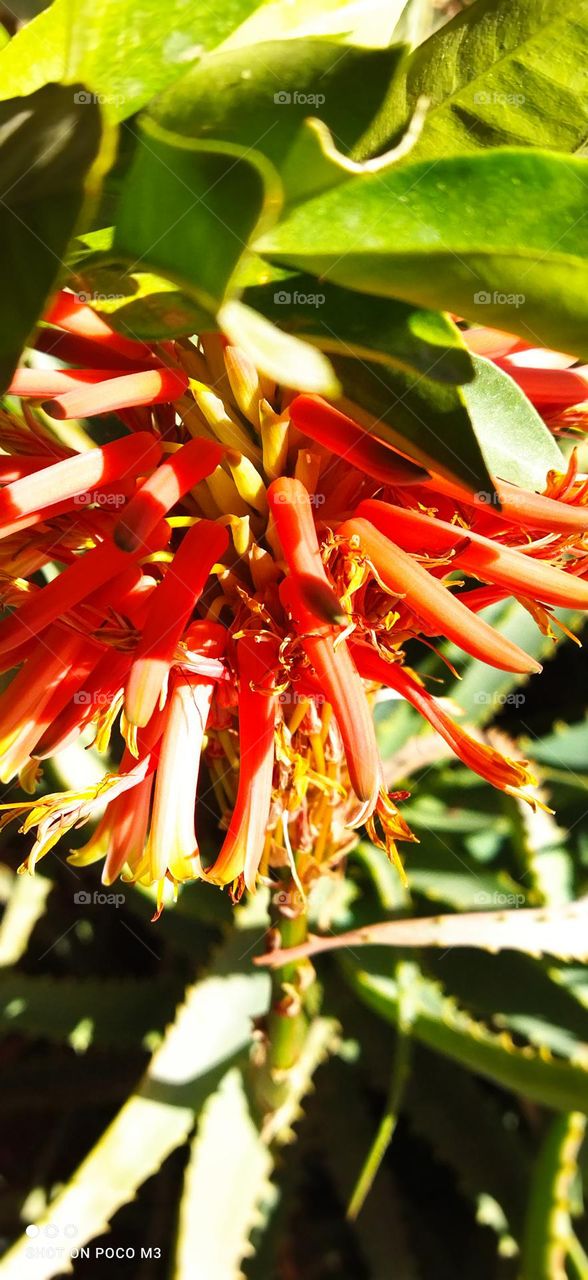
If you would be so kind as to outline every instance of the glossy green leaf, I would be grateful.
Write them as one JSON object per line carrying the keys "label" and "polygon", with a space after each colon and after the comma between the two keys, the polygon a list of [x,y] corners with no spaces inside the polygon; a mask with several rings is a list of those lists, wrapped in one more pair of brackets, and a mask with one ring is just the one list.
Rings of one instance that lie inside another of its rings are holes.
{"label": "glossy green leaf", "polygon": [[48,85],[34,94],[0,103],[0,240],[2,260],[2,285],[0,309],[0,384],[3,389],[7,385],[22,350],[42,311],[47,298],[65,264],[64,258],[82,208],[89,172],[98,155],[101,139],[100,110],[95,104],[84,104],[79,101],[81,88]]}
{"label": "glossy green leaf", "polygon": [[145,271],[130,272],[121,267],[97,265],[89,267],[85,264],[76,273],[79,296],[86,297],[91,306],[108,320],[116,330],[130,337],[151,342],[215,329],[215,319],[187,293],[168,279]]}
{"label": "glossy green leaf", "polygon": [[218,323],[231,343],[244,349],[260,371],[273,380],[287,386],[294,387],[298,390],[330,396],[337,396],[341,390],[331,364],[323,353],[292,335],[282,331],[254,310],[239,301],[233,301],[225,304],[218,313]]}
{"label": "glossy green leaf", "polygon": [[456,479],[473,491],[493,492],[493,486],[466,407],[463,389],[434,381],[435,372],[445,359],[441,353],[437,361],[432,364],[429,377],[406,373],[387,365],[348,356],[332,355],[332,363],[343,390],[344,399],[340,406],[372,433],[415,461],[451,479]]}
{"label": "glossy green leaf", "polygon": [[146,120],[140,130],[137,151],[122,193],[115,230],[113,254],[127,258],[132,275],[140,268],[166,276],[191,293],[200,308],[214,313],[222,301],[236,266],[256,228],[267,219],[280,200],[279,184],[270,164],[255,152],[233,144],[187,140]]}
{"label": "glossy green leaf", "polygon": [[[310,178],[301,164],[300,139],[306,117],[320,117],[334,133],[339,148],[347,154],[362,148],[361,137],[377,113],[404,54],[402,46],[381,50],[360,49],[323,39],[300,39],[293,41],[271,41],[215,53],[203,59],[154,103],[152,114],[161,126],[191,138],[215,138],[257,150],[267,156],[281,175],[288,200],[307,193]],[[351,92],[351,86],[360,86],[360,92]],[[333,167],[335,181],[340,177]]]}
{"label": "glossy green leaf", "polygon": [[273,261],[305,270],[366,293],[402,298],[417,305],[450,310],[473,320],[519,334],[524,338],[578,354],[588,354],[586,322],[588,314],[588,221],[585,216],[588,160],[520,149],[501,149],[485,154],[449,157],[436,163],[396,164],[378,172],[358,174],[295,209],[258,242],[258,251]]}
{"label": "glossy green leaf", "polygon": [[392,86],[387,106],[387,126],[372,143],[389,145],[409,119],[421,94],[430,103],[423,132],[415,147],[414,158],[427,159],[486,147],[524,144],[566,151],[579,150],[588,137],[588,83],[585,70],[588,53],[588,5],[572,0],[481,0],[461,13],[412,52],[397,82]]}
{"label": "glossy green leaf", "polygon": [[223,0],[222,4],[201,5],[195,0],[172,0],[163,6],[159,0],[101,0],[99,5],[90,0],[56,0],[51,6],[22,28],[2,53],[0,60],[0,97],[32,92],[51,79],[71,83],[80,79],[113,119],[122,120],[138,111],[155,95],[185,72],[186,64],[196,60],[204,50],[215,48],[256,6],[257,0]]}
{"label": "glossy green leaf", "polygon": [[548,470],[565,471],[566,461],[553,436],[538,413],[522,391],[510,377],[490,361],[480,357],[474,357],[475,378],[463,391],[475,433],[490,473],[494,476],[527,489],[544,492]]}
{"label": "glossy green leaf", "polygon": [[359,6],[356,0],[269,0],[237,29],[223,44],[223,49],[232,49],[262,41],[320,36],[339,39],[343,43],[372,48],[388,46],[407,4],[407,0],[364,0]]}
{"label": "glossy green leaf", "polygon": [[452,383],[464,383],[474,376],[473,364],[459,331],[449,318],[440,313],[415,308],[398,300],[361,295],[310,275],[282,272],[271,281],[245,290],[244,301],[280,326],[331,354],[349,355],[432,377],[436,380]]}

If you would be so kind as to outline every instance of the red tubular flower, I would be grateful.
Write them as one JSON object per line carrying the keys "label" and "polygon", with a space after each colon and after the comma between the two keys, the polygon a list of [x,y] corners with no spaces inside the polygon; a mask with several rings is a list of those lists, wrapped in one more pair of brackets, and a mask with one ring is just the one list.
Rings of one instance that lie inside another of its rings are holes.
{"label": "red tubular flower", "polygon": [[[82,601],[104,583],[129,568],[128,555],[108,540],[93,550],[79,557],[65,570],[43,588],[27,597],[19,610],[0,624],[0,655],[10,651],[33,635],[37,635],[56,619]],[[141,554],[160,548],[170,539],[167,525],[156,529],[149,543],[141,549]]]}
{"label": "red tubular flower", "polygon": [[7,394],[34,399],[45,399],[49,396],[57,396],[71,391],[75,391],[88,384],[93,384],[102,380],[120,376],[121,370],[113,369],[108,371],[101,369],[38,369],[22,368],[15,371]]}
{"label": "red tubular flower", "polygon": [[246,888],[253,889],[263,849],[270,811],[274,762],[274,732],[276,712],[276,698],[271,689],[276,660],[276,644],[274,639],[263,635],[245,634],[236,642],[239,679],[239,727],[240,765],[238,791],[227,833],[219,854],[213,864],[201,869],[202,876],[218,884],[230,884],[242,874]]}
{"label": "red tubular flower", "polygon": [[41,509],[45,511],[54,503],[70,499],[116,481],[131,478],[148,473],[155,467],[161,456],[161,445],[147,432],[125,437],[108,444],[39,468],[7,485],[0,492],[0,524],[26,516]]}
{"label": "red tubular flower", "polygon": [[228,535],[226,529],[212,521],[202,520],[188,531],[163,580],[153,594],[127,685],[124,711],[130,724],[146,726],[156,706],[184,629],[205,586],[212,567],[224,554],[228,545]]}
{"label": "red tubular flower", "polygon": [[521,365],[511,359],[495,360],[517,383],[533,403],[539,404],[546,410],[565,409],[588,399],[588,378],[586,368],[551,368],[542,367],[534,368]]}
{"label": "red tubular flower", "polygon": [[45,321],[76,337],[90,339],[95,343],[105,346],[110,352],[137,363],[153,363],[154,357],[152,349],[147,345],[137,340],[128,338],[115,332],[108,323],[92,308],[74,294],[62,289],[54,297],[44,317]]}
{"label": "red tubular flower", "polygon": [[310,612],[302,596],[296,579],[290,577],[280,585],[280,598],[293,620],[307,658],[313,669],[326,699],[333,708],[343,743],[351,785],[357,797],[366,808],[362,816],[367,816],[374,810],[381,784],[381,765],[371,712],[361,680],[345,642],[341,641],[335,646],[332,636],[324,634],[324,623]]}
{"label": "red tubular flower", "polygon": [[297,580],[298,586],[309,606],[324,622],[341,623],[346,620],[340,602],[329,582],[323,565],[308,492],[304,485],[296,479],[281,477],[273,482],[268,489],[268,500],[288,567]]}
{"label": "red tubular flower", "polygon": [[375,500],[368,500],[359,504],[356,515],[370,522],[388,537],[393,537],[405,550],[429,553],[435,556],[455,551],[449,567],[465,571],[504,588],[513,594],[525,596],[556,606],[584,609],[588,608],[588,583],[518,550],[514,550],[475,533],[413,511]]}
{"label": "red tubular flower", "polygon": [[203,739],[215,685],[183,673],[179,679],[174,680],[168,699],[166,723],[161,742],[157,772],[150,832],[146,852],[149,882],[162,881],[168,869],[178,882],[195,878],[199,869],[199,852],[195,829],[195,804]]}
{"label": "red tubular flower", "polygon": [[133,551],[142,543],[159,520],[194,486],[213,472],[222,460],[225,450],[221,445],[209,440],[194,439],[183,446],[160,466],[143,485],[125,509],[114,530],[114,539],[124,551]]}
{"label": "red tubular flower", "polygon": [[363,430],[351,419],[319,396],[311,395],[298,395],[289,405],[290,419],[298,429],[317,443],[333,451],[354,467],[383,484],[399,486],[422,482],[427,476],[427,472],[395,452],[380,441]]}
{"label": "red tubular flower", "polygon": [[436,699],[404,668],[398,663],[390,663],[363,645],[351,643],[350,648],[360,674],[365,678],[395,690],[420,713],[447,743],[458,758],[492,785],[511,794],[520,795],[520,789],[533,783],[533,779],[522,762],[506,758],[486,743],[479,742],[458,725]]}
{"label": "red tubular flower", "polygon": [[357,538],[363,551],[388,590],[395,595],[401,596],[414,614],[434,635],[444,634],[466,652],[499,669],[522,673],[541,670],[540,665],[517,646],[467,609],[465,605],[423,567],[409,556],[365,518],[353,518],[339,527],[338,536],[348,539]]}
{"label": "red tubular flower", "polygon": [[57,419],[85,418],[100,414],[115,412],[126,408],[163,403],[177,399],[188,389],[188,377],[180,371],[165,368],[138,371],[118,376],[65,393],[45,403],[44,408],[49,415]]}
{"label": "red tubular flower", "polygon": [[119,690],[123,688],[132,660],[132,653],[121,652],[108,648],[97,660],[85,678],[79,680],[65,705],[52,716],[49,726],[38,740],[32,753],[39,760],[47,758],[71,745],[100,710],[107,708]]}
{"label": "red tubular flower", "polygon": [[500,511],[487,504],[487,495],[473,495],[457,484],[453,484],[438,476],[434,477],[423,486],[423,496],[426,504],[433,495],[449,496],[459,503],[473,506],[481,515],[493,517],[495,523],[509,523],[522,528],[526,531],[537,530],[555,534],[577,534],[588,531],[588,507],[562,501],[524,489],[494,477],[493,482],[500,504]]}

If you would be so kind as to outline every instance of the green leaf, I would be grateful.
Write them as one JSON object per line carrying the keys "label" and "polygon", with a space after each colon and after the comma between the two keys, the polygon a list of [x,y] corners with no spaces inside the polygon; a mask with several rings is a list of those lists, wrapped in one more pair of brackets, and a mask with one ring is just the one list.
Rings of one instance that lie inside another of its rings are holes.
{"label": "green leaf", "polygon": [[527,489],[544,492],[548,470],[565,471],[566,462],[551,433],[527,397],[510,377],[490,361],[480,357],[474,357],[475,379],[462,391],[483,456],[492,475]]}
{"label": "green leaf", "polygon": [[323,39],[299,39],[261,43],[211,54],[193,68],[152,106],[151,113],[159,125],[190,138],[215,138],[262,152],[281,174],[287,199],[297,198],[308,186],[308,173],[301,169],[298,146],[307,116],[319,116],[335,134],[339,148],[348,153],[362,148],[361,137],[377,112],[405,52],[402,46],[381,50],[360,49]]}
{"label": "green leaf", "polygon": [[542,738],[533,740],[531,751],[533,759],[543,763],[565,769],[588,772],[588,720],[583,720],[571,725],[562,724],[556,725],[553,733]]}
{"label": "green leaf", "polygon": [[[550,955],[558,958],[588,961],[588,938],[585,933],[588,922],[588,904],[584,901],[551,908],[512,910],[520,904],[512,898],[524,899],[525,895],[503,892],[499,895],[507,900],[501,905],[511,909],[492,912],[478,911],[424,918],[385,920],[350,930],[338,935],[312,936],[303,945],[267,953],[260,962],[277,968],[308,955],[344,948],[381,946],[399,948],[479,948],[493,954],[504,950],[522,952],[532,956]],[[487,897],[486,891],[480,891],[480,896]]]}
{"label": "green leaf", "polygon": [[98,155],[101,138],[100,112],[98,106],[79,102],[80,89],[49,85],[29,96],[0,103],[0,243],[2,247],[2,284],[0,314],[0,391],[7,385],[23,348],[41,313],[47,297],[64,265],[64,257],[82,207],[89,172]]}
{"label": "green leaf", "polygon": [[173,1280],[189,1280],[194,1274],[194,1261],[198,1259],[198,1268],[207,1280],[226,1280],[239,1274],[239,1265],[247,1249],[250,1234],[264,1202],[271,1203],[272,1189],[270,1178],[273,1162],[269,1149],[262,1139],[251,1114],[240,1071],[234,1067],[223,1079],[217,1092],[211,1095],[204,1105],[185,1174],[180,1211]]}
{"label": "green leaf", "polygon": [[295,337],[280,330],[256,311],[241,302],[233,301],[225,304],[218,313],[218,323],[232,344],[242,347],[260,371],[273,380],[301,391],[312,392],[335,398],[341,390],[330,361],[321,352]]}
{"label": "green leaf", "polygon": [[144,271],[130,272],[122,267],[97,265],[91,268],[84,264],[76,273],[76,285],[80,296],[86,295],[93,309],[104,315],[116,330],[130,337],[150,342],[212,330],[216,327],[214,318],[185,291],[164,277]]}
{"label": "green leaf", "polygon": [[[216,958],[210,973],[188,991],[185,1001],[139,1085],[67,1183],[39,1218],[40,1229],[49,1222],[57,1226],[61,1239],[68,1222],[77,1224],[76,1247],[81,1247],[103,1231],[118,1209],[134,1197],[141,1184],[158,1171],[169,1154],[188,1140],[198,1111],[240,1054],[251,1046],[252,1019],[264,1013],[269,995],[267,976],[250,971],[250,929],[258,939],[263,923],[259,905],[238,912],[237,925],[230,940]],[[20,1280],[28,1267],[30,1239],[24,1234],[0,1261],[0,1280]],[[42,1263],[44,1280],[62,1272],[62,1260],[58,1250]]]}
{"label": "green leaf", "polygon": [[51,79],[70,83],[81,80],[100,101],[110,118],[121,120],[135,113],[153,97],[185,72],[186,64],[197,59],[203,51],[216,47],[256,6],[259,0],[223,0],[222,4],[202,6],[197,0],[172,0],[163,6],[159,0],[104,0],[98,5],[89,0],[57,0],[24,27],[2,53],[0,60],[1,97],[31,92]]}
{"label": "green leaf", "polygon": [[373,434],[423,466],[428,467],[451,480],[457,480],[474,492],[493,492],[493,484],[488,471],[466,407],[463,389],[434,381],[437,369],[445,358],[441,355],[431,364],[428,376],[405,373],[390,366],[348,356],[332,355],[332,363],[343,390],[343,399],[339,406]]}
{"label": "green leaf", "polygon": [[36,925],[46,910],[48,897],[53,887],[53,882],[43,875],[27,876],[14,876],[6,906],[0,925],[0,966],[7,967],[17,962],[26,951],[30,938]]}
{"label": "green leaf", "polygon": [[161,1031],[173,1014],[180,992],[178,986],[165,979],[154,981],[123,980],[55,979],[46,976],[7,973],[0,978],[0,1035],[24,1034],[57,1042],[67,1042],[81,1052],[93,1044],[104,1046],[132,1045],[139,1046],[150,1033]]}
{"label": "green leaf", "polygon": [[355,0],[270,0],[248,19],[224,42],[223,49],[233,49],[263,41],[320,36],[339,39],[343,43],[371,48],[385,47],[390,43],[399,19],[407,5],[407,0],[363,0],[359,6]]}
{"label": "green leaf", "polygon": [[432,370],[435,380],[452,383],[465,383],[474,377],[473,363],[459,330],[447,316],[392,299],[362,295],[303,273],[275,272],[269,283],[245,288],[244,301],[276,324],[327,352],[359,358],[426,375]]}
{"label": "green leaf", "polygon": [[140,128],[137,151],[123,188],[116,225],[113,252],[128,259],[132,273],[140,266],[168,277],[187,290],[206,311],[215,312],[225,296],[233,272],[254,231],[280,201],[279,185],[270,164],[258,153],[230,143],[193,141],[170,133],[148,120]]}
{"label": "green leaf", "polygon": [[[527,1045],[519,1049],[505,1031],[497,1035],[475,1020],[434,983],[415,978],[417,1011],[413,1026],[413,1037],[428,1047],[509,1089],[559,1110],[585,1107],[588,1088],[588,1070],[578,1063],[554,1059],[548,1050],[538,1051]],[[395,981],[374,962],[356,962],[346,953],[342,966],[356,995],[385,1020],[395,1025],[398,1017],[398,995]]]}
{"label": "green leaf", "polygon": [[588,160],[520,149],[499,150],[486,154],[450,157],[436,162],[409,163],[355,175],[295,209],[257,243],[258,252],[276,262],[319,275],[362,292],[398,297],[420,306],[449,310],[484,324],[490,324],[557,349],[587,355],[586,329],[588,285],[588,221],[585,216]]}
{"label": "green leaf", "polygon": [[547,1280],[567,1274],[565,1263],[572,1236],[571,1212],[572,1186],[578,1172],[578,1156],[585,1136],[586,1118],[584,1114],[574,1111],[556,1118],[551,1122],[543,1142],[536,1165],[531,1185],[522,1258],[521,1280]]}
{"label": "green leaf", "polygon": [[426,96],[430,104],[422,134],[414,147],[414,159],[430,159],[484,147],[524,144],[566,151],[580,150],[588,135],[588,100],[585,67],[588,54],[588,6],[573,0],[479,0],[413,51],[397,81],[393,84],[387,104],[386,127],[373,141],[374,145],[389,146],[410,117],[421,94]]}
{"label": "green leaf", "polygon": [[[414,1054],[412,1073],[406,1096],[406,1109],[411,1127],[431,1144],[437,1156],[456,1172],[460,1188],[479,1206],[480,1197],[491,1196],[501,1207],[513,1236],[520,1239],[531,1164],[523,1136],[505,1124],[505,1101],[488,1090],[470,1073],[420,1047]],[[436,1088],[430,1089],[432,1077]]]}
{"label": "green leaf", "polygon": [[543,1045],[559,1055],[588,1063],[588,1012],[571,992],[554,980],[542,963],[529,956],[511,953],[488,954],[469,948],[466,955],[450,951],[442,957],[435,952],[427,955],[427,968],[451,993],[457,1000],[498,1028],[504,1027],[539,1047]]}

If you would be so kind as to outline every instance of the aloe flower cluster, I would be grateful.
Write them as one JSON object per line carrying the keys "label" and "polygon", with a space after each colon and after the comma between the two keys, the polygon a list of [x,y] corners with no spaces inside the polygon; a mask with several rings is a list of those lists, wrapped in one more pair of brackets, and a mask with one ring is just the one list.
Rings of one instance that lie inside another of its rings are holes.
{"label": "aloe flower cluster", "polygon": [[[484,606],[513,595],[522,602],[547,634],[554,634],[554,607],[588,608],[588,483],[572,460],[566,474],[550,474],[544,495],[528,492],[497,479],[494,505],[401,456],[328,401],[275,384],[257,371],[247,354],[216,334],[151,346],[121,336],[76,296],[63,290],[53,301],[35,345],[59,359],[59,367],[20,368],[9,391],[21,404],[0,417],[0,564],[3,602],[10,610],[0,623],[0,661],[11,677],[0,698],[0,779],[17,780],[32,799],[3,806],[5,821],[17,816],[36,839],[23,867],[29,869],[72,828],[99,818],[88,843],[70,856],[78,867],[102,859],[104,884],[122,878],[157,887],[160,908],[166,887],[201,877],[239,893],[290,865],[303,886],[343,857],[363,824],[403,870],[395,844],[412,836],[402,816],[402,795],[387,795],[373,722],[373,698],[384,687],[410,702],[468,766],[497,787],[535,802],[528,768],[469,733],[406,663],[406,645],[415,639],[431,649],[445,636],[483,664],[528,676],[539,664],[482,618]],[[502,363],[546,415],[579,415],[587,378],[563,355],[534,351],[505,335],[481,329],[466,334],[472,348]],[[118,768],[86,791],[35,795],[44,761],[81,737],[105,752],[116,729],[125,743]],[[66,419],[97,421],[104,414],[112,440],[74,453],[51,423]],[[213,852],[198,849],[198,814],[209,810],[220,832]]]}

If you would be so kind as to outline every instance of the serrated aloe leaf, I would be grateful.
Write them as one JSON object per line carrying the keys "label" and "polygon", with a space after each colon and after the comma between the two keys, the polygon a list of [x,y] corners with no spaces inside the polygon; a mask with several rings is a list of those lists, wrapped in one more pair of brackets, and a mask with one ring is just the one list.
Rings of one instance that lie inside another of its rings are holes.
{"label": "serrated aloe leaf", "polygon": [[430,103],[422,134],[415,146],[415,156],[421,159],[486,147],[521,144],[571,151],[580,150],[588,135],[588,95],[584,68],[588,49],[588,10],[585,4],[569,0],[478,0],[475,6],[459,14],[412,53],[388,99],[385,128],[373,140],[374,145],[385,146],[395,139],[422,94]]}
{"label": "serrated aloe leaf", "polygon": [[[460,1187],[472,1199],[479,1203],[481,1197],[492,1197],[501,1208],[513,1236],[520,1240],[524,1218],[531,1165],[530,1152],[520,1132],[507,1127],[504,1120],[505,1103],[487,1089],[469,1072],[419,1046],[414,1051],[411,1075],[405,1098],[405,1109],[411,1128],[431,1144],[437,1156],[456,1173]],[[429,1087],[434,1074],[435,1088]]]}
{"label": "serrated aloe leaf", "polygon": [[585,1136],[586,1116],[576,1111],[571,1111],[551,1121],[538,1158],[531,1185],[522,1258],[521,1277],[525,1280],[550,1280],[553,1276],[566,1274],[565,1264],[573,1233],[571,1218],[571,1186],[576,1175],[578,1156]]}
{"label": "serrated aloe leaf", "polygon": [[[420,994],[417,1015],[413,1023],[413,1035],[424,1045],[459,1062],[465,1067],[502,1085],[557,1110],[585,1109],[588,1104],[588,1070],[578,1063],[556,1059],[546,1049],[539,1051],[528,1045],[518,1048],[506,1032],[493,1033],[482,1023],[476,1021],[434,983],[424,980],[419,985]],[[370,965],[362,965],[346,954],[343,963],[344,970],[355,994],[385,1020],[395,1024],[398,1014],[396,985],[393,979]]]}
{"label": "serrated aloe leaf", "polygon": [[26,951],[32,932],[45,911],[49,895],[53,887],[52,881],[43,875],[15,877],[0,925],[0,966],[5,967],[15,964]]}
{"label": "serrated aloe leaf", "polygon": [[509,909],[493,912],[481,911],[408,920],[381,921],[331,937],[314,937],[297,947],[268,953],[259,962],[276,967],[307,955],[350,947],[370,946],[459,948],[474,947],[494,953],[505,950],[523,952],[532,956],[550,955],[562,959],[588,961],[588,899],[557,908],[523,909],[513,910],[518,904],[512,901],[505,904]]}
{"label": "serrated aloe leaf", "polygon": [[[188,991],[185,1001],[139,1085],[63,1189],[57,1195],[37,1224],[42,1227],[50,1221],[62,1232],[67,1223],[77,1224],[76,1247],[80,1247],[103,1231],[114,1214],[124,1204],[133,1199],[140,1185],[158,1170],[169,1154],[188,1139],[196,1116],[211,1090],[215,1088],[237,1057],[250,1046],[252,1019],[261,1015],[267,1006],[269,991],[267,978],[249,969],[249,945],[244,939],[245,933],[236,928],[229,943],[218,953],[210,974]],[[27,1269],[29,1238],[24,1234],[0,1262],[0,1280],[21,1280]],[[46,1280],[72,1267],[67,1258],[55,1255],[41,1259],[36,1280]],[[245,930],[251,919],[252,911],[248,908],[237,918]],[[259,938],[262,916],[254,903],[258,915],[256,933]]]}
{"label": "serrated aloe leaf", "polygon": [[194,1273],[195,1259],[206,1280],[228,1280],[239,1275],[241,1262],[248,1249],[250,1235],[265,1206],[272,1206],[272,1188],[270,1178],[273,1162],[271,1154],[252,1118],[240,1070],[233,1068],[222,1080],[217,1091],[210,1096],[203,1107],[185,1174],[174,1263],[171,1274],[174,1280],[190,1280]]}
{"label": "serrated aloe leaf", "polygon": [[499,147],[491,152],[441,158],[435,163],[393,162],[376,172],[359,173],[292,209],[282,221],[258,241],[256,250],[274,262],[331,278],[334,282],[367,293],[401,298],[416,305],[451,311],[479,323],[490,324],[540,344],[586,356],[588,228],[584,214],[588,160],[552,152]]}
{"label": "serrated aloe leaf", "polygon": [[472,949],[466,953],[449,952],[442,959],[433,953],[427,957],[427,968],[457,1000],[498,1028],[505,1028],[522,1036],[537,1047],[544,1045],[559,1055],[588,1063],[588,1013],[573,995],[553,981],[548,970],[538,961],[525,955],[506,953],[491,956]]}
{"label": "serrated aloe leaf", "polygon": [[141,1045],[153,1033],[160,1033],[172,1016],[181,992],[181,986],[166,979],[148,980],[102,980],[62,978],[7,972],[0,979],[0,1034],[5,1036],[17,1033],[61,1043],[68,1043],[80,1052],[91,1046],[116,1047],[120,1045]]}
{"label": "serrated aloe leaf", "polygon": [[224,0],[223,4],[204,7],[195,0],[173,0],[163,7],[159,0],[103,0],[98,6],[87,0],[57,0],[22,28],[3,51],[0,66],[1,97],[31,92],[51,80],[70,82],[82,79],[94,96],[98,96],[111,118],[122,120],[137,112],[156,94],[185,72],[186,65],[227,37],[254,9],[257,0]]}

